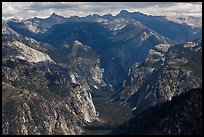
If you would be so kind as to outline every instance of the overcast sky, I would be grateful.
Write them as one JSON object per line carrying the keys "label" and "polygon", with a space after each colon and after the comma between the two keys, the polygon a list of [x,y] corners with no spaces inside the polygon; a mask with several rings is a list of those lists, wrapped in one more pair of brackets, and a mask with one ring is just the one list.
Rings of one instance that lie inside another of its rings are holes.
{"label": "overcast sky", "polygon": [[178,17],[197,16],[202,17],[202,3],[200,2],[183,3],[173,2],[2,2],[2,16],[4,19],[13,18],[22,19],[26,19],[31,18],[36,16],[37,17],[45,18],[49,16],[54,12],[65,17],[76,16],[74,15],[81,16],[86,16],[90,14],[101,14],[99,15],[110,14],[115,15],[117,14],[123,9],[127,10],[131,12],[139,12],[137,11],[150,15],[154,15],[171,16]]}

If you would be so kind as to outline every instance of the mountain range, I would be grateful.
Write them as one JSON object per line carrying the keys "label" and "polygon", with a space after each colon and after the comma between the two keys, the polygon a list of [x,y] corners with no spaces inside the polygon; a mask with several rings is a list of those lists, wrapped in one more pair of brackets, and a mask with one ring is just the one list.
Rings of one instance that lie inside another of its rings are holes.
{"label": "mountain range", "polygon": [[[123,106],[128,105],[132,108],[131,112],[134,117],[143,116],[143,112],[151,112],[151,108],[166,102],[171,102],[176,96],[181,96],[190,90],[202,87],[202,25],[191,25],[196,23],[197,18],[184,19],[178,18],[183,23],[161,16],[154,16],[148,15],[138,12],[131,13],[125,10],[123,10],[115,16],[108,14],[103,16],[95,14],[84,17],[73,16],[68,18],[53,13],[50,17],[43,19],[35,17],[27,20],[14,20],[2,21],[2,84],[3,88],[2,95],[2,130],[3,134],[25,135],[42,134],[61,134],[65,135],[72,134],[82,134],[84,131],[84,127],[96,121],[100,123],[102,120],[93,100],[92,95],[96,92],[103,92],[104,89],[112,95],[108,99]],[[156,134],[160,134],[159,130]]]}

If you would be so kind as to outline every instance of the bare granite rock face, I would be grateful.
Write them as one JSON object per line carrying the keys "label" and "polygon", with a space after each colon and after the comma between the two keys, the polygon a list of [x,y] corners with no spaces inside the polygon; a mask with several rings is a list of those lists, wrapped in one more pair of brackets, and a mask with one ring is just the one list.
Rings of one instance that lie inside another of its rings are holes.
{"label": "bare granite rock face", "polygon": [[[154,48],[156,49],[150,49],[149,53],[147,57],[144,61],[134,64],[129,71],[129,78],[124,82],[123,87],[120,92],[116,95],[115,100],[119,100],[123,102],[123,103],[127,102],[131,103],[133,107],[133,111],[137,114],[157,104],[170,100],[174,97],[190,89],[195,88],[200,88],[202,84],[202,76],[201,78],[202,72],[202,47],[202,40],[200,39],[195,41],[184,44],[169,46],[171,45],[159,45]],[[193,50],[191,45],[196,45]]]}
{"label": "bare granite rock face", "polygon": [[75,110],[82,118],[85,123],[89,123],[93,122],[93,121],[98,119],[98,115],[96,111],[95,106],[94,106],[89,85],[86,83],[80,84],[80,79],[75,78],[75,75],[71,73],[70,75],[72,80],[71,83],[73,87],[71,90],[71,102],[73,102],[74,106],[73,106]]}
{"label": "bare granite rock face", "polygon": [[[50,47],[38,47],[40,43],[33,40],[14,33],[10,35],[6,33],[2,35],[3,45],[2,49],[3,49],[2,63],[3,95],[2,128],[3,134],[8,135],[53,135],[57,134],[62,135],[69,135],[82,134],[83,130],[82,127],[86,124],[98,119],[98,117],[92,98],[90,91],[90,87],[88,83],[79,77],[77,73],[73,73],[67,68],[57,63],[46,53]],[[102,71],[94,65],[95,70],[91,70],[93,79],[100,84],[101,75]],[[8,37],[12,38],[14,39],[9,39]]]}
{"label": "bare granite rock face", "polygon": [[[75,82],[74,83],[78,80],[78,82],[82,84],[87,85],[91,88],[89,89],[99,89],[106,86],[106,82],[104,80],[104,68],[102,68],[100,56],[97,54],[95,50],[94,50],[90,47],[81,43],[80,41],[76,40],[71,44],[67,44],[63,45],[52,53],[51,54],[51,55],[56,61],[59,65],[69,69],[71,79]],[[61,56],[56,56],[56,55],[60,55]]]}
{"label": "bare granite rock face", "polygon": [[18,89],[14,87],[3,82],[2,84],[3,88],[3,98],[5,101],[3,102],[2,119],[2,127],[3,134],[11,135],[40,135],[44,134],[48,135],[57,134],[69,135],[74,134],[81,134],[83,130],[79,127],[84,123],[76,123],[76,121],[80,121],[73,109],[68,102],[64,101],[59,98],[53,97],[51,100],[46,97],[44,97],[38,93],[30,91],[23,89]]}

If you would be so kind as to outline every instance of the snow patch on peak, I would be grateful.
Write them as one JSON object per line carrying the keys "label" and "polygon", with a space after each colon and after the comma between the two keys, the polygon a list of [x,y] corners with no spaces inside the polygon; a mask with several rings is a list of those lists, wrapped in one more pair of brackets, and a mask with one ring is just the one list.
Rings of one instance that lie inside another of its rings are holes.
{"label": "snow patch on peak", "polygon": [[83,45],[80,41],[76,40],[74,42],[75,45]]}
{"label": "snow patch on peak", "polygon": [[140,38],[141,38],[141,41],[143,41],[148,39],[150,35],[146,32],[143,32]]}
{"label": "snow patch on peak", "polygon": [[123,18],[118,18],[120,19],[115,19],[109,22],[108,25],[109,30],[112,30],[110,31],[114,30],[114,31],[123,29],[128,23],[128,20],[126,20]]}
{"label": "snow patch on peak", "polygon": [[137,107],[135,107],[131,110],[133,111],[137,109]]}
{"label": "snow patch on peak", "polygon": [[108,20],[102,18],[98,18],[93,21],[97,22],[107,22]]}
{"label": "snow patch on peak", "polygon": [[124,24],[120,25],[122,24],[117,24],[114,29],[115,30],[119,30],[123,29],[126,25]]}
{"label": "snow patch on peak", "polygon": [[94,87],[95,89],[99,89],[98,88],[95,84]]}

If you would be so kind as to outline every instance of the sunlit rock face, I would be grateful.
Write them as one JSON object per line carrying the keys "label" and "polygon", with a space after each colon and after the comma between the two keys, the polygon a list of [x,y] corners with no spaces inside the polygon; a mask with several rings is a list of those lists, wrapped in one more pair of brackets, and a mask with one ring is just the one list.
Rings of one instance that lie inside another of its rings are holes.
{"label": "sunlit rock face", "polygon": [[[34,49],[33,49],[22,43],[18,41],[13,41],[15,42],[7,43],[7,45],[13,47],[11,48],[16,48],[17,51],[19,51],[19,55],[15,56],[14,54],[15,57],[20,59],[25,60],[29,62],[33,62],[35,63],[47,61],[50,62],[55,63],[50,57],[50,56],[45,53],[43,53]],[[10,56],[12,56],[11,54]]]}
{"label": "sunlit rock face", "polygon": [[[133,109],[136,114],[147,109],[152,106],[156,105],[156,104],[170,100],[175,96],[180,94],[183,92],[192,88],[197,88],[201,87],[202,80],[201,76],[202,72],[201,70],[202,66],[201,57],[202,50],[201,46],[203,41],[200,39],[195,41],[184,44],[176,45],[157,45],[154,49],[150,49],[147,58],[143,61],[139,63],[134,64],[129,71],[129,79],[125,81],[122,89],[116,97],[116,101],[118,99],[125,103],[125,102],[129,102],[133,105]],[[192,51],[192,43],[194,43],[193,45],[196,45],[196,48]]]}
{"label": "sunlit rock face", "polygon": [[[2,127],[3,134],[20,135],[56,135],[54,134],[69,135],[82,134],[83,130],[82,127],[86,124],[98,119],[98,117],[92,98],[90,91],[90,87],[84,79],[80,79],[76,73],[73,73],[69,70],[56,62],[48,55],[50,48],[49,46],[40,46],[42,44],[32,39],[17,35],[13,31],[12,34],[8,33],[2,35],[3,40],[2,47],[3,51],[2,60],[3,98],[2,113],[3,120]],[[93,74],[91,76],[96,82],[100,84],[101,75],[102,71],[96,66],[96,70],[91,70]]]}
{"label": "sunlit rock face", "polygon": [[[4,103],[3,101],[2,126],[3,127],[2,132],[3,134],[16,135],[45,135],[62,134],[66,135],[77,134],[81,134],[82,132],[81,125],[72,121],[80,121],[78,117],[71,107],[69,103],[58,98],[53,97],[52,100],[49,100],[48,97],[44,97],[38,93],[31,91],[16,88],[3,82],[2,84],[3,90],[3,97]],[[68,119],[73,119],[71,121]]]}
{"label": "sunlit rock face", "polygon": [[[71,75],[73,80],[75,81],[74,79],[78,79],[80,82],[80,78],[83,82],[83,83],[87,83],[90,87],[91,88],[98,89],[106,86],[106,82],[104,80],[104,68],[101,67],[101,59],[96,55],[93,54],[96,54],[91,52],[94,52],[92,48],[83,44],[77,40],[75,40],[73,44],[69,47],[70,49],[70,51],[75,52],[75,55],[73,55],[74,57],[72,58],[70,63],[69,66],[73,74]],[[85,53],[86,55],[83,54]],[[93,55],[91,55],[92,53]],[[75,78],[74,77],[75,75]]]}
{"label": "sunlit rock face", "polygon": [[90,91],[90,87],[87,83],[79,84],[83,82],[81,80],[77,78],[79,76],[75,73],[76,74],[70,73],[71,83],[73,87],[70,95],[74,97],[71,97],[71,102],[73,102],[73,106],[74,108],[80,116],[81,117],[84,119],[82,120],[86,122],[84,123],[90,123],[94,121],[92,120],[97,120],[98,115],[97,114],[95,107],[93,103],[92,97]]}

